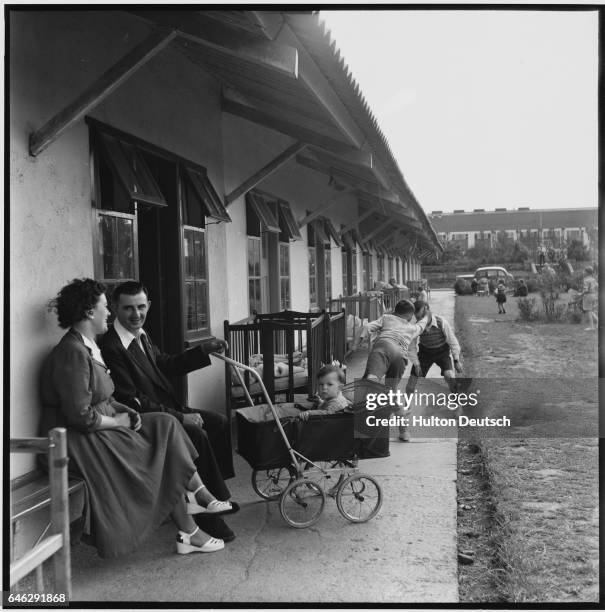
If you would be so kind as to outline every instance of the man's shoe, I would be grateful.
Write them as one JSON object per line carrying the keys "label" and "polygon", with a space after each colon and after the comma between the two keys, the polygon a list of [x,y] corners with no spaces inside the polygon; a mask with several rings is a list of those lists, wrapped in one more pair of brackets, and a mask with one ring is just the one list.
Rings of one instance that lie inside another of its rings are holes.
{"label": "man's shoe", "polygon": [[203,514],[192,515],[197,525],[206,533],[211,536],[222,540],[226,543],[233,541],[235,538],[235,534],[219,516]]}
{"label": "man's shoe", "polygon": [[410,442],[411,438],[406,428],[405,430],[399,432],[399,441],[404,442]]}

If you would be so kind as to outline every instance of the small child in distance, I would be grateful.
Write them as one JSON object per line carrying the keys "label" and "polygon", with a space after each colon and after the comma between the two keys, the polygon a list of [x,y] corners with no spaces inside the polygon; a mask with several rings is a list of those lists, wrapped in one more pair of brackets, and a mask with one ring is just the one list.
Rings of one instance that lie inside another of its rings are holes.
{"label": "small child in distance", "polygon": [[343,371],[340,367],[333,365],[326,365],[321,368],[317,375],[319,396],[321,400],[316,409],[308,410],[300,413],[299,418],[305,421],[309,419],[310,415],[327,415],[341,412],[345,412],[350,409],[351,403],[341,392],[345,382],[345,375]]}
{"label": "small child in distance", "polygon": [[498,307],[498,314],[504,314],[506,313],[504,305],[507,301],[506,292],[506,288],[504,283],[501,279],[498,283],[497,288],[495,292],[495,296]]}

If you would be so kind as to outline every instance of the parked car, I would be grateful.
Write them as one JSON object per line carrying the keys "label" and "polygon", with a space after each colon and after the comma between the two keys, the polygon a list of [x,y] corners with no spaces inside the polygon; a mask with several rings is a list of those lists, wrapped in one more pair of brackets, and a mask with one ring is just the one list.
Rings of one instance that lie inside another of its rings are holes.
{"label": "parked car", "polygon": [[496,283],[501,280],[505,281],[505,286],[510,287],[514,285],[514,277],[504,267],[496,266],[486,266],[477,268],[474,276],[478,279],[482,277],[486,277],[490,280],[492,280]]}

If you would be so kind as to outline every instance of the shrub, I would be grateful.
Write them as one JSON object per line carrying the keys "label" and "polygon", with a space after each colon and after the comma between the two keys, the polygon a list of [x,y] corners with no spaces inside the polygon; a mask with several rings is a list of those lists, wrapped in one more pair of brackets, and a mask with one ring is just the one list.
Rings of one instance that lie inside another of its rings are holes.
{"label": "shrub", "polygon": [[567,258],[572,259],[578,261],[585,261],[589,259],[589,251],[583,244],[581,240],[573,239],[567,249]]}
{"label": "shrub", "polygon": [[581,311],[577,309],[568,309],[567,312],[567,317],[570,323],[579,324],[583,322],[583,315]]}
{"label": "shrub", "polygon": [[527,287],[529,293],[535,292],[540,290],[541,286],[541,283],[539,279],[534,277],[535,278],[528,278],[526,282]]}
{"label": "shrub", "polygon": [[454,285],[454,290],[457,295],[471,295],[472,293],[471,285],[464,279],[457,279]]}
{"label": "shrub", "polygon": [[532,321],[536,320],[539,316],[538,310],[536,306],[536,299],[532,297],[525,297],[517,299],[517,305],[519,310],[520,318],[525,321]]}

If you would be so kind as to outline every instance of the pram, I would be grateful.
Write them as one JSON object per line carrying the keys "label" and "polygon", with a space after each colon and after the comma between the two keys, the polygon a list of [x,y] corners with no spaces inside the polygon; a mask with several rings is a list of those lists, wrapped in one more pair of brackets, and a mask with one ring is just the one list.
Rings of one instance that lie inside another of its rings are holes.
{"label": "pram", "polygon": [[[323,416],[313,415],[305,422],[295,417],[300,411],[294,404],[272,404],[259,372],[222,354],[212,353],[215,357],[224,361],[232,367],[244,389],[249,406],[236,410],[237,452],[252,466],[252,487],[259,496],[267,501],[278,500],[281,516],[291,526],[297,528],[309,527],[318,521],[325,505],[327,496],[334,497],[339,511],[344,518],[355,523],[367,522],[377,514],[382,504],[382,490],[375,478],[358,470],[358,459],[389,456],[389,439],[371,437],[356,439],[354,433],[354,415],[349,412]],[[246,371],[258,381],[266,401],[264,405],[254,405],[243,379],[241,370]],[[347,385],[343,391],[349,394],[354,393],[354,386]]]}

